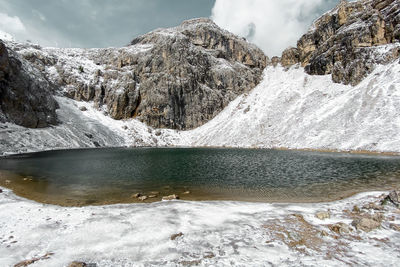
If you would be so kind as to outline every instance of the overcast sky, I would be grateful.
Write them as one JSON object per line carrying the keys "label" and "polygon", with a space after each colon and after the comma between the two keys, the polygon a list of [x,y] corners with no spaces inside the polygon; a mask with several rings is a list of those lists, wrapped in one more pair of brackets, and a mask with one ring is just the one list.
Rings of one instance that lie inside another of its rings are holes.
{"label": "overcast sky", "polygon": [[72,47],[96,47],[123,46],[135,37],[160,27],[170,27],[178,25],[184,20],[197,17],[210,17],[219,25],[235,33],[247,38],[259,46],[269,55],[279,55],[282,50],[290,45],[295,45],[296,40],[304,33],[314,19],[337,4],[338,0],[33,0],[0,0],[0,31],[8,32],[20,41],[30,40],[45,46]]}

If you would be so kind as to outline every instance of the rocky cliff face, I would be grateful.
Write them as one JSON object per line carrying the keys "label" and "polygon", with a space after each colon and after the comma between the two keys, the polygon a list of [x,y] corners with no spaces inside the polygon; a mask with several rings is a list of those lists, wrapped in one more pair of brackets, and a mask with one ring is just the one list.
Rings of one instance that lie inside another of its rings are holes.
{"label": "rocky cliff face", "polygon": [[400,0],[360,0],[355,2],[342,1],[335,9],[327,13],[317,20],[312,27],[298,42],[296,48],[287,48],[282,55],[281,62],[283,66],[289,66],[298,63],[305,67],[307,73],[320,75],[331,74],[334,82],[356,85],[368,74],[374,69],[375,64],[385,64],[400,56],[400,45],[394,45],[389,49],[383,50],[375,49],[381,45],[400,42]]}
{"label": "rocky cliff face", "polygon": [[18,52],[43,72],[49,79],[63,90],[65,95],[77,100],[93,101],[98,108],[102,109],[115,119],[136,118],[156,128],[190,129],[201,125],[214,117],[231,101],[239,95],[252,89],[260,82],[262,72],[268,60],[261,50],[241,38],[221,29],[209,19],[195,19],[184,22],[180,26],[169,29],[160,29],[134,39],[129,46],[121,48],[93,49],[43,49],[32,47],[14,47]]}
{"label": "rocky cliff face", "polygon": [[26,64],[25,60],[21,59],[12,51],[7,49],[4,43],[0,41],[0,122],[5,122],[9,121],[19,125],[31,128],[38,128],[45,127],[51,124],[57,124],[56,113],[57,104],[52,95],[53,88],[40,72],[33,68],[29,68],[29,64]]}

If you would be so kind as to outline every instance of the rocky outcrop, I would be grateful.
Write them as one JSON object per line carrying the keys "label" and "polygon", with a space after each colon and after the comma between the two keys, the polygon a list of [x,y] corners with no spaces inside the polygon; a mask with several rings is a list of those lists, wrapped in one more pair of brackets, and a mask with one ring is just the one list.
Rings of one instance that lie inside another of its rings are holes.
{"label": "rocky outcrop", "polygon": [[[307,73],[319,75],[331,74],[334,82],[356,85],[368,74],[374,69],[375,64],[385,64],[400,56],[400,47],[398,43],[400,39],[400,0],[361,0],[353,2],[349,2],[342,0],[338,6],[318,19],[307,33],[300,38],[296,48],[289,48],[283,52],[281,65],[288,66],[298,63],[305,67]],[[379,46],[393,43],[398,44],[384,49],[375,49]]]}
{"label": "rocky outcrop", "polygon": [[54,49],[16,48],[22,55],[48,76],[50,80],[61,87],[66,95],[76,100],[93,101],[99,109],[103,108],[114,119],[136,118],[151,126],[159,128],[190,129],[201,125],[214,117],[237,96],[254,88],[261,80],[262,72],[268,61],[262,51],[242,38],[221,29],[209,19],[194,19],[183,22],[180,26],[169,29],[159,29],[134,39],[129,46],[121,48],[93,49]]}
{"label": "rocky outcrop", "polygon": [[300,62],[300,58],[299,49],[294,47],[289,47],[283,51],[280,62],[281,62],[281,65],[286,67],[289,66],[296,64]]}
{"label": "rocky outcrop", "polygon": [[36,128],[45,127],[51,124],[56,124],[57,120],[56,113],[57,103],[52,96],[52,87],[39,71],[29,68],[29,64],[26,64],[25,60],[21,59],[12,51],[7,49],[4,43],[0,41],[0,122],[13,122],[19,125],[31,128]]}
{"label": "rocky outcrop", "polygon": [[361,231],[369,232],[381,226],[381,224],[379,221],[368,218],[359,218],[361,219],[357,219],[353,220],[352,225],[353,226],[358,230],[363,230]]}

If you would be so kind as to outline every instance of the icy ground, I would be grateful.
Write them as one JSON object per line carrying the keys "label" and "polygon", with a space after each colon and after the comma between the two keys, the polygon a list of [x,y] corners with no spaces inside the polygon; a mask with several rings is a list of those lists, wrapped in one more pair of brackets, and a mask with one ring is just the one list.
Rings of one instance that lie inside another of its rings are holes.
{"label": "icy ground", "polygon": [[[281,67],[268,67],[264,72],[263,81],[249,93],[240,96],[229,104],[218,116],[204,125],[193,130],[180,132],[172,130],[153,129],[134,119],[117,121],[105,115],[103,110],[93,109],[93,103],[75,101],[64,97],[57,97],[60,107],[58,114],[61,123],[57,126],[44,129],[29,129],[10,124],[0,124],[0,154],[28,152],[60,148],[134,146],[218,146],[308,149],[349,150],[362,150],[388,152],[400,152],[400,67],[398,60],[390,64],[377,66],[374,72],[358,85],[354,87],[333,83],[330,76],[311,76],[306,74],[302,68],[296,66],[286,70]],[[392,45],[377,48],[383,52]],[[88,111],[80,110],[84,106]]]}
{"label": "icy ground", "polygon": [[[336,233],[329,229],[329,225],[340,222],[350,225],[352,219],[348,212],[356,203],[364,213],[378,213],[378,211],[361,208],[366,203],[379,201],[380,192],[363,193],[347,199],[329,203],[309,204],[279,204],[232,202],[203,202],[167,201],[148,204],[132,204],[104,206],[74,207],[70,208],[41,204],[18,197],[9,190],[2,188],[0,195],[0,266],[12,266],[21,261],[53,253],[50,258],[39,261],[29,266],[65,266],[75,260],[96,263],[100,266],[169,266],[199,264],[203,266],[301,266],[339,266],[348,265],[371,266],[397,266],[400,261],[400,235],[391,225],[400,223],[400,214],[398,209],[390,205],[385,206],[384,214],[385,219],[381,227],[370,232],[357,231],[351,225],[349,233]],[[315,212],[330,210],[331,218],[324,220],[316,219]],[[179,232],[183,235],[171,237]]]}

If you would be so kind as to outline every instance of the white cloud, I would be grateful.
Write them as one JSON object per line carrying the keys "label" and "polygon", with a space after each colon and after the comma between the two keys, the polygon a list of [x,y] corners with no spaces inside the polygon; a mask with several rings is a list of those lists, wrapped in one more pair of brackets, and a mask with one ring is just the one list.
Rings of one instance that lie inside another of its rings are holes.
{"label": "white cloud", "polygon": [[295,46],[299,37],[306,32],[311,25],[312,21],[321,13],[320,9],[327,3],[327,0],[281,0],[277,1],[273,0],[217,0],[212,10],[212,19],[220,26],[234,33],[246,38],[260,47],[269,56],[280,55],[283,50],[289,46]]}
{"label": "white cloud", "polygon": [[26,31],[26,29],[24,25],[20,19],[16,16],[13,17],[8,15],[9,14],[1,13],[0,11],[0,30],[11,34],[17,34],[22,33]]}

